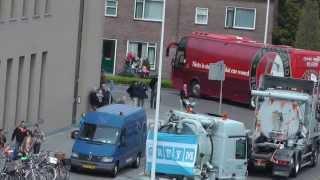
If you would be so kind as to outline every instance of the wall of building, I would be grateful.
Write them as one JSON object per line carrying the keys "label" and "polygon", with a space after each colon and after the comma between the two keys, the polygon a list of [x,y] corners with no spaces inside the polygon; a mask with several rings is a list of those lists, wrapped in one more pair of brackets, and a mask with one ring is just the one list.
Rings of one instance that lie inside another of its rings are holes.
{"label": "wall of building", "polygon": [[[10,18],[11,2],[10,0],[3,1],[5,6],[5,11],[0,24],[0,126],[10,131],[14,128],[16,124],[22,120],[26,121],[32,125],[40,119],[44,120],[44,128],[49,131],[66,127],[71,124],[74,99],[73,95],[74,91],[74,80],[77,40],[79,13],[79,1],[67,0],[50,0],[50,14],[44,14],[45,5],[45,1],[40,1],[40,16],[33,16],[35,0],[29,0],[26,18],[22,17],[23,1],[16,1],[16,14],[15,18]],[[100,41],[101,35],[89,35],[88,38],[93,38],[89,42],[93,47],[85,47],[84,58],[90,59],[97,56],[90,56],[100,50],[93,52],[92,48],[99,48],[97,45],[93,46],[92,42]],[[102,1],[95,0],[92,6],[95,6],[95,11],[101,7]],[[100,76],[93,74],[85,78],[98,80]],[[89,65],[99,69],[99,64],[93,64]],[[88,34],[96,32],[88,30]],[[99,17],[94,12],[92,16]],[[94,8],[90,6],[90,11]],[[84,68],[86,73],[88,69]]]}
{"label": "wall of building", "polygon": [[[258,41],[263,41],[266,9],[266,2],[262,0],[255,1],[253,0],[218,0],[214,1],[210,0],[197,1],[191,0],[167,0],[165,30],[165,47],[171,42],[177,41],[182,37],[189,34],[194,31],[203,31],[217,33],[225,33],[246,36]],[[161,22],[155,22],[134,20],[134,5],[135,1],[119,1],[117,17],[105,17],[104,24],[104,39],[118,39],[116,61],[116,72],[119,73],[123,70],[125,57],[127,52],[127,41],[130,40],[153,42],[157,43],[158,47],[157,58],[157,62],[158,62],[159,55]],[[225,28],[225,22],[226,6],[231,6],[251,8],[256,8],[256,23],[255,30],[238,30]],[[207,25],[199,25],[195,24],[195,15],[196,7],[201,7],[209,9]],[[171,58],[164,58],[164,74],[163,72],[165,78],[170,78],[171,68]],[[271,42],[274,7],[273,9],[273,0],[271,4],[268,35],[268,42]]]}
{"label": "wall of building", "polygon": [[84,21],[82,37],[81,59],[80,64],[79,85],[78,90],[81,103],[77,107],[77,115],[76,119],[78,120],[81,113],[87,112],[89,110],[88,103],[88,95],[93,87],[98,87],[100,82],[100,78],[101,72],[100,73],[101,66],[103,30],[104,8],[104,0],[84,0],[85,4],[84,17]]}

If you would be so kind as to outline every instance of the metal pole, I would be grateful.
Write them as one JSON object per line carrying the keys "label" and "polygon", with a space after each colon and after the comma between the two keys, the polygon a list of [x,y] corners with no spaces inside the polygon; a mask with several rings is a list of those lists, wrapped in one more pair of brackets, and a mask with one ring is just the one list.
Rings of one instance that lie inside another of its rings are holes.
{"label": "metal pole", "polygon": [[220,96],[219,109],[219,113],[221,116],[222,110],[222,98],[223,84],[223,80],[221,80],[220,83]]}
{"label": "metal pole", "polygon": [[268,28],[269,18],[269,12],[270,4],[270,0],[267,0],[267,4],[266,15],[265,30],[264,37],[264,45],[268,44],[267,43]]}
{"label": "metal pole", "polygon": [[165,14],[166,4],[166,0],[163,0],[162,19],[161,37],[160,48],[160,53],[158,69],[158,73],[157,90],[156,109],[154,126],[153,141],[152,161],[151,170],[151,180],[155,180],[156,160],[156,154],[157,140],[158,128],[159,116],[160,102],[161,86],[162,78],[161,80],[162,75],[162,71],[163,51],[164,36],[165,20]]}

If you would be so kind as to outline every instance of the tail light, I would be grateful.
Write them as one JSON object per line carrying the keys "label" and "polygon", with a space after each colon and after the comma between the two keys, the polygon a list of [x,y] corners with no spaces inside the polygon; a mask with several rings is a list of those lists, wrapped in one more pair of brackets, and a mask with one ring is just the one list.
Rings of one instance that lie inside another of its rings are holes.
{"label": "tail light", "polygon": [[286,166],[289,164],[289,161],[285,160],[279,160],[274,157],[274,156],[272,156],[271,161],[275,164],[279,165]]}

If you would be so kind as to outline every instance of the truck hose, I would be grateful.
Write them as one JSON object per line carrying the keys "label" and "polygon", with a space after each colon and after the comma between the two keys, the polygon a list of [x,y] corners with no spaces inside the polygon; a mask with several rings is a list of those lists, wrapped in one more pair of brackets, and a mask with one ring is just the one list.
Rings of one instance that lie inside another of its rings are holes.
{"label": "truck hose", "polygon": [[211,145],[211,149],[210,160],[210,165],[212,163],[213,155],[213,140],[211,134],[209,137]]}

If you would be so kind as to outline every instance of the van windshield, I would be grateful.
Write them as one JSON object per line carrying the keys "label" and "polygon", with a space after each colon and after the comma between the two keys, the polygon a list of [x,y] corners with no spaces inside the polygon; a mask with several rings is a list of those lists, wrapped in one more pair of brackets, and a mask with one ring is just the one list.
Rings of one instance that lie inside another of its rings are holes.
{"label": "van windshield", "polygon": [[80,130],[79,137],[80,139],[85,140],[99,142],[99,143],[116,144],[117,141],[119,136],[119,130],[120,129],[107,126],[98,125],[94,124],[84,123]]}

